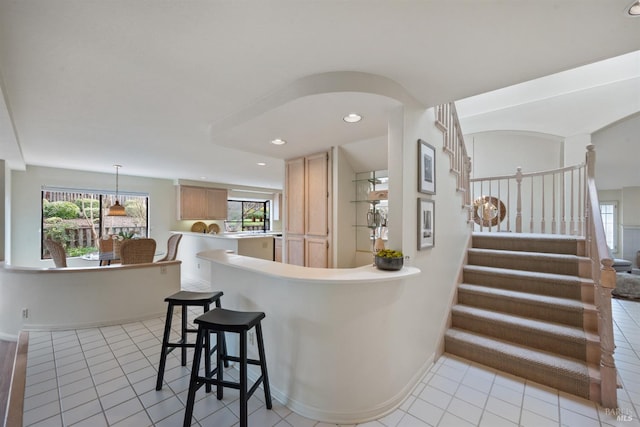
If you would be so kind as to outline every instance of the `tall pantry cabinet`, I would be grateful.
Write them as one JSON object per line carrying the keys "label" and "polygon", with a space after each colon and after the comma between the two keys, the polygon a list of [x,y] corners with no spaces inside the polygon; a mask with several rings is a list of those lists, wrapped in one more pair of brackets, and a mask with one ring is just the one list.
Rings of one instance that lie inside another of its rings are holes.
{"label": "tall pantry cabinet", "polygon": [[331,226],[330,215],[331,211],[330,176],[331,160],[329,151],[289,160],[285,167],[285,195],[286,217],[284,231],[285,257],[286,263],[303,266],[327,268],[331,266],[330,247]]}

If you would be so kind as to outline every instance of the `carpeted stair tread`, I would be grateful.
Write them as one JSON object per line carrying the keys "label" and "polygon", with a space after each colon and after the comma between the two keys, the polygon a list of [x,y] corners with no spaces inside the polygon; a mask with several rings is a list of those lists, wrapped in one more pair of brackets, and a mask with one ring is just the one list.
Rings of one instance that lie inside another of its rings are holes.
{"label": "carpeted stair tread", "polygon": [[559,337],[574,342],[585,342],[586,338],[585,332],[582,328],[535,319],[504,313],[497,312],[469,306],[458,304],[452,307],[452,314],[462,316],[472,317],[479,320],[492,322],[498,325],[507,327],[511,326],[516,327],[526,334],[532,333]]}
{"label": "carpeted stair tread", "polygon": [[550,306],[554,306],[563,309],[578,311],[582,311],[586,308],[591,308],[595,309],[595,307],[573,299],[556,297],[502,289],[485,286],[469,284],[464,283],[459,285],[459,290],[476,294],[480,294],[490,296],[497,298],[506,298],[526,302],[533,305]]}
{"label": "carpeted stair tread", "polygon": [[458,286],[458,303],[475,307],[527,317],[580,327],[590,330],[597,328],[595,306],[577,300],[503,289],[464,283]]}
{"label": "carpeted stair tread", "polygon": [[549,253],[537,252],[519,251],[495,249],[473,248],[469,248],[468,253],[472,255],[478,254],[481,255],[488,255],[494,257],[500,256],[505,257],[522,258],[543,260],[549,262],[570,262],[585,261],[590,259],[583,257],[573,254],[567,254]]}
{"label": "carpeted stair tread", "polygon": [[578,360],[531,348],[521,345],[515,344],[454,328],[450,328],[445,335],[445,351],[452,354],[507,372],[580,396],[588,398],[591,380],[589,368],[587,364]]}
{"label": "carpeted stair tread", "polygon": [[484,232],[473,232],[473,248],[502,249],[506,249],[518,251],[528,251],[578,254],[584,250],[585,241],[584,237],[568,235],[525,233],[506,233]]}
{"label": "carpeted stair tread", "polygon": [[599,338],[595,333],[585,332],[581,327],[571,326],[540,319],[535,319],[459,304],[452,307],[452,327],[522,345],[559,354],[565,356],[585,361],[590,357],[594,348],[599,348]]}
{"label": "carpeted stair tread", "polygon": [[501,268],[509,268],[528,271],[544,272],[558,274],[575,275],[579,275],[579,267],[582,263],[591,262],[588,258],[570,254],[545,253],[535,252],[489,249],[469,248],[467,252],[469,265],[482,265]]}
{"label": "carpeted stair tread", "polygon": [[[531,271],[497,267],[492,267],[480,265],[465,265],[463,269],[465,276],[464,281],[466,283],[526,292],[541,293],[552,296],[576,299],[581,299],[582,295],[582,286],[588,285],[593,286],[593,281],[579,276]],[[466,280],[471,277],[474,280]]]}

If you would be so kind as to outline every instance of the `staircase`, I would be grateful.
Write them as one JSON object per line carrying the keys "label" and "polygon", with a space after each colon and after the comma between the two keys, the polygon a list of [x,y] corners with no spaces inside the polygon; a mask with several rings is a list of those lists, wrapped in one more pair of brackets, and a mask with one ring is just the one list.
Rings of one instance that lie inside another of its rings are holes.
{"label": "staircase", "polygon": [[467,264],[464,268],[463,281],[458,288],[457,304],[452,308],[450,329],[445,333],[445,352],[597,402],[600,398],[600,344],[597,313],[594,303],[594,282],[586,277],[591,271],[591,260],[585,256],[585,239],[581,237],[555,235],[481,232],[473,234]]}

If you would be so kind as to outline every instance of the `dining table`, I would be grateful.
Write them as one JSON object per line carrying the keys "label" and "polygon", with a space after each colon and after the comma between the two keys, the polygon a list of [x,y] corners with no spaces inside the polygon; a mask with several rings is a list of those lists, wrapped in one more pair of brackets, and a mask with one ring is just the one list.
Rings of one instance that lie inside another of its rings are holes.
{"label": "dining table", "polygon": [[[93,252],[82,255],[81,259],[89,261],[99,261],[100,266],[110,265],[112,261],[120,261],[119,254],[112,251],[108,251],[104,252]],[[163,251],[157,251],[153,256],[160,256],[166,253]]]}

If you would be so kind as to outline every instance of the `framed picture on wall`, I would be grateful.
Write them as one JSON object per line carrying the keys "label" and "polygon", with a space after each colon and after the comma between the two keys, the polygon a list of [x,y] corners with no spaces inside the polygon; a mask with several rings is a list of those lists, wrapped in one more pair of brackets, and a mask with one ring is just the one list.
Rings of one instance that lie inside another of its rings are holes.
{"label": "framed picture on wall", "polygon": [[422,198],[418,198],[418,250],[432,248],[434,245],[434,234],[435,226],[434,228],[435,214],[435,204],[433,200]]}
{"label": "framed picture on wall", "polygon": [[422,140],[418,140],[418,157],[419,161],[418,168],[419,184],[418,191],[427,194],[435,194],[436,190],[435,173],[435,151],[434,147]]}

